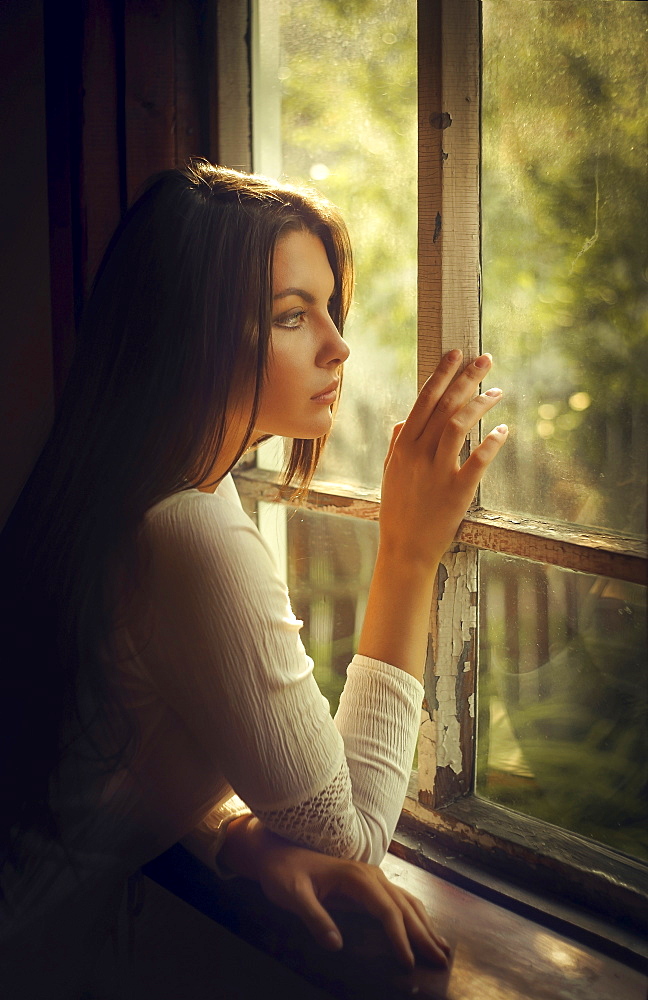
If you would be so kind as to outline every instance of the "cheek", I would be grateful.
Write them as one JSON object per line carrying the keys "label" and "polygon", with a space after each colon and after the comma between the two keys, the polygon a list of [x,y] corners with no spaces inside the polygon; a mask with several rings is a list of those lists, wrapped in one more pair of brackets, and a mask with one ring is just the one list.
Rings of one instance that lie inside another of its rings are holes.
{"label": "cheek", "polygon": [[282,345],[279,349],[275,349],[268,369],[268,375],[266,383],[266,391],[269,398],[276,398],[281,395],[292,392],[301,385],[305,386],[305,375],[303,359],[301,357],[300,345],[296,343]]}

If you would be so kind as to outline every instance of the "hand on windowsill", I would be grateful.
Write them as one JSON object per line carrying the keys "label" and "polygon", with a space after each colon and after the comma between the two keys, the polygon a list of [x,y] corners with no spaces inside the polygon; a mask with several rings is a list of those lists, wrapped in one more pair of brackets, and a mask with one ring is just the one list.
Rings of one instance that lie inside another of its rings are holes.
{"label": "hand on windowsill", "polygon": [[445,967],[449,961],[450,947],[434,930],[423,904],[412,895],[392,884],[378,867],[360,862],[334,858],[294,845],[271,833],[254,817],[245,816],[230,823],[219,861],[236,874],[258,881],[269,901],[297,915],[304,922],[315,939],[324,949],[336,951],[344,946],[340,930],[325,906],[350,907],[369,913],[382,924],[396,957],[405,968],[414,967],[414,953],[433,963]]}

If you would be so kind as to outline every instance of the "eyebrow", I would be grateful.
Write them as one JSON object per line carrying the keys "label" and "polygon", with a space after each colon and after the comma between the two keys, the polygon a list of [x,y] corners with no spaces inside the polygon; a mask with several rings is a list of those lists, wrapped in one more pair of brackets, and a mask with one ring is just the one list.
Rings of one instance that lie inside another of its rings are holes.
{"label": "eyebrow", "polygon": [[297,296],[309,304],[315,304],[315,297],[308,292],[302,289],[292,287],[281,291],[273,296],[273,301],[286,297],[293,296]]}

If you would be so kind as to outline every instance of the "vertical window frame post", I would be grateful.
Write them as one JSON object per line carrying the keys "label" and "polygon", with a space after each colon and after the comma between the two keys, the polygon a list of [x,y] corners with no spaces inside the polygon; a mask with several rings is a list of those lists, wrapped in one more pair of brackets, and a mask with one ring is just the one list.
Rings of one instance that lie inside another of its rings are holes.
{"label": "vertical window frame post", "polygon": [[[435,0],[419,4],[418,27],[419,69],[419,317],[418,382],[420,387],[446,351],[459,346],[468,362],[480,354],[480,217],[479,194],[480,152],[480,13],[478,0]],[[446,554],[439,571],[438,601],[431,611],[425,704],[419,744],[419,777],[418,800],[408,799],[408,810],[421,816],[472,791],[474,760],[477,597],[477,550],[459,544]],[[479,439],[476,429],[465,444],[464,460]]]}

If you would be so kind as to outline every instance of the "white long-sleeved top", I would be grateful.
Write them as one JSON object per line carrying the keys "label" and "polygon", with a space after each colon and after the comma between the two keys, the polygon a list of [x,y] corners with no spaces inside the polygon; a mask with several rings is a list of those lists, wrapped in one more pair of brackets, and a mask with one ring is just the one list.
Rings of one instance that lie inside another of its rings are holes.
{"label": "white long-sleeved top", "polygon": [[247,806],[274,831],[295,842],[341,857],[380,862],[389,844],[405,794],[420,715],[423,687],[409,674],[393,666],[358,655],[352,660],[335,721],[314,679],[285,586],[277,574],[269,548],[241,506],[233,481],[228,476],[211,495],[192,489],[163,500],[148,512],[142,533],[141,574],[122,607],[116,634],[117,660],[110,664],[119,693],[139,735],[136,753],[128,765],[111,775],[83,750],[63,762],[55,800],[64,845],[35,837],[27,867],[0,871],[0,945],[28,952],[35,934],[53,942],[51,952],[64,957],[72,941],[81,952],[84,936],[98,938],[92,927],[109,922],[120,880],[179,840],[214,869],[226,821]]}
{"label": "white long-sleeved top", "polygon": [[[212,494],[191,490],[162,501],[147,516],[145,539],[148,551],[143,610],[137,636],[128,627],[123,638],[131,653],[123,669],[123,683],[131,704],[136,704],[142,749],[134,765],[140,788],[147,786],[147,805],[160,830],[172,822],[174,839],[190,836],[187,845],[213,865],[213,830],[228,813],[233,790],[275,833],[336,856],[379,862],[387,850],[404,798],[420,716],[422,687],[411,675],[388,664],[357,655],[351,663],[335,721],[313,678],[313,664],[303,648],[285,585],[277,574],[270,550],[241,506],[231,476]],[[133,773],[122,775],[110,785],[109,796],[131,798]]]}

